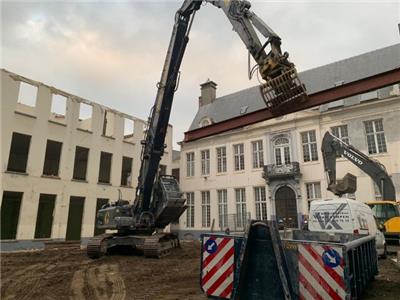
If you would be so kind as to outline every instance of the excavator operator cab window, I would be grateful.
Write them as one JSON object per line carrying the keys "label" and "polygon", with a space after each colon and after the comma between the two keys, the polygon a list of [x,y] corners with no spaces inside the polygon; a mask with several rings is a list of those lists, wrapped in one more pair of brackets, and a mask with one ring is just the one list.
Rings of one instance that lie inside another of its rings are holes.
{"label": "excavator operator cab window", "polygon": [[371,204],[368,206],[370,206],[379,223],[383,224],[385,222],[390,219],[394,217],[399,216],[399,212],[397,207],[391,204]]}

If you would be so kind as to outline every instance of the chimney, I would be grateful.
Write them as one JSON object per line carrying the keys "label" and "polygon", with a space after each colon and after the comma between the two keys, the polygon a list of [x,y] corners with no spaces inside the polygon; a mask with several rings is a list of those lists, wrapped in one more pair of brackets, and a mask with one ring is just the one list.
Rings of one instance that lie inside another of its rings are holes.
{"label": "chimney", "polygon": [[216,98],[216,90],[217,84],[214,82],[208,79],[206,82],[200,85],[201,89],[201,95],[199,98],[199,107],[206,105],[213,102]]}

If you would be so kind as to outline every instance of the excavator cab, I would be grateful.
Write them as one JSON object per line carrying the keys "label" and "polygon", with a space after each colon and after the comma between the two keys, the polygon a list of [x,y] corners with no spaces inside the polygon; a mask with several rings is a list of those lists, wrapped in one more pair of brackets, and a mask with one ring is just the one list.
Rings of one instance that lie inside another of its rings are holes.
{"label": "excavator cab", "polygon": [[155,210],[154,214],[155,220],[155,224],[157,228],[163,228],[172,222],[178,220],[181,215],[186,209],[187,205],[185,204],[186,200],[183,196],[183,194],[180,190],[179,185],[175,177],[168,175],[160,175],[157,183],[158,185],[158,189],[156,189],[154,204]]}

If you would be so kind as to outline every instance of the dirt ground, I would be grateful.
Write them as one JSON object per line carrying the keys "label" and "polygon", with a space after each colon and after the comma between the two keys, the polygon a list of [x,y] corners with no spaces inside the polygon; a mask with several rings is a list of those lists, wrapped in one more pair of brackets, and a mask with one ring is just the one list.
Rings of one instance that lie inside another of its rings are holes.
{"label": "dirt ground", "polygon": [[[1,254],[1,299],[123,299],[144,300],[163,299],[167,300],[178,299],[206,299],[199,288],[199,242],[182,243],[182,248],[175,251],[172,255],[159,259],[146,259],[140,256],[124,255],[107,256],[97,260],[88,259],[85,252],[78,249],[35,251]],[[380,273],[365,293],[365,299],[399,299],[400,291],[400,271],[393,266],[387,258],[379,261]]]}

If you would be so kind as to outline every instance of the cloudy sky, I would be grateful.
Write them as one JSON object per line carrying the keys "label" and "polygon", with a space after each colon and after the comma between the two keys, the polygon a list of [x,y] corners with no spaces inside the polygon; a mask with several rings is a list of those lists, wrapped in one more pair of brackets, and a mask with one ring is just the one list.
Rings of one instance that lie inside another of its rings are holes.
{"label": "cloudy sky", "polygon": [[[10,1],[1,1],[1,67],[24,76],[49,84],[69,92],[141,118],[146,118],[153,104],[173,24],[175,12],[183,1],[164,1]],[[300,71],[312,68],[399,42],[400,1],[292,1],[277,0],[273,1],[252,1],[252,10],[282,37],[282,50],[290,52],[290,58]],[[243,44],[232,30],[222,11],[207,3],[197,12],[190,36],[190,40],[182,66],[180,85],[175,97],[173,110],[170,121],[174,127],[174,143],[182,140],[183,134],[189,127],[198,107],[199,85],[210,78],[218,84],[217,97],[258,84],[257,78],[249,81],[247,77],[247,53]]]}

